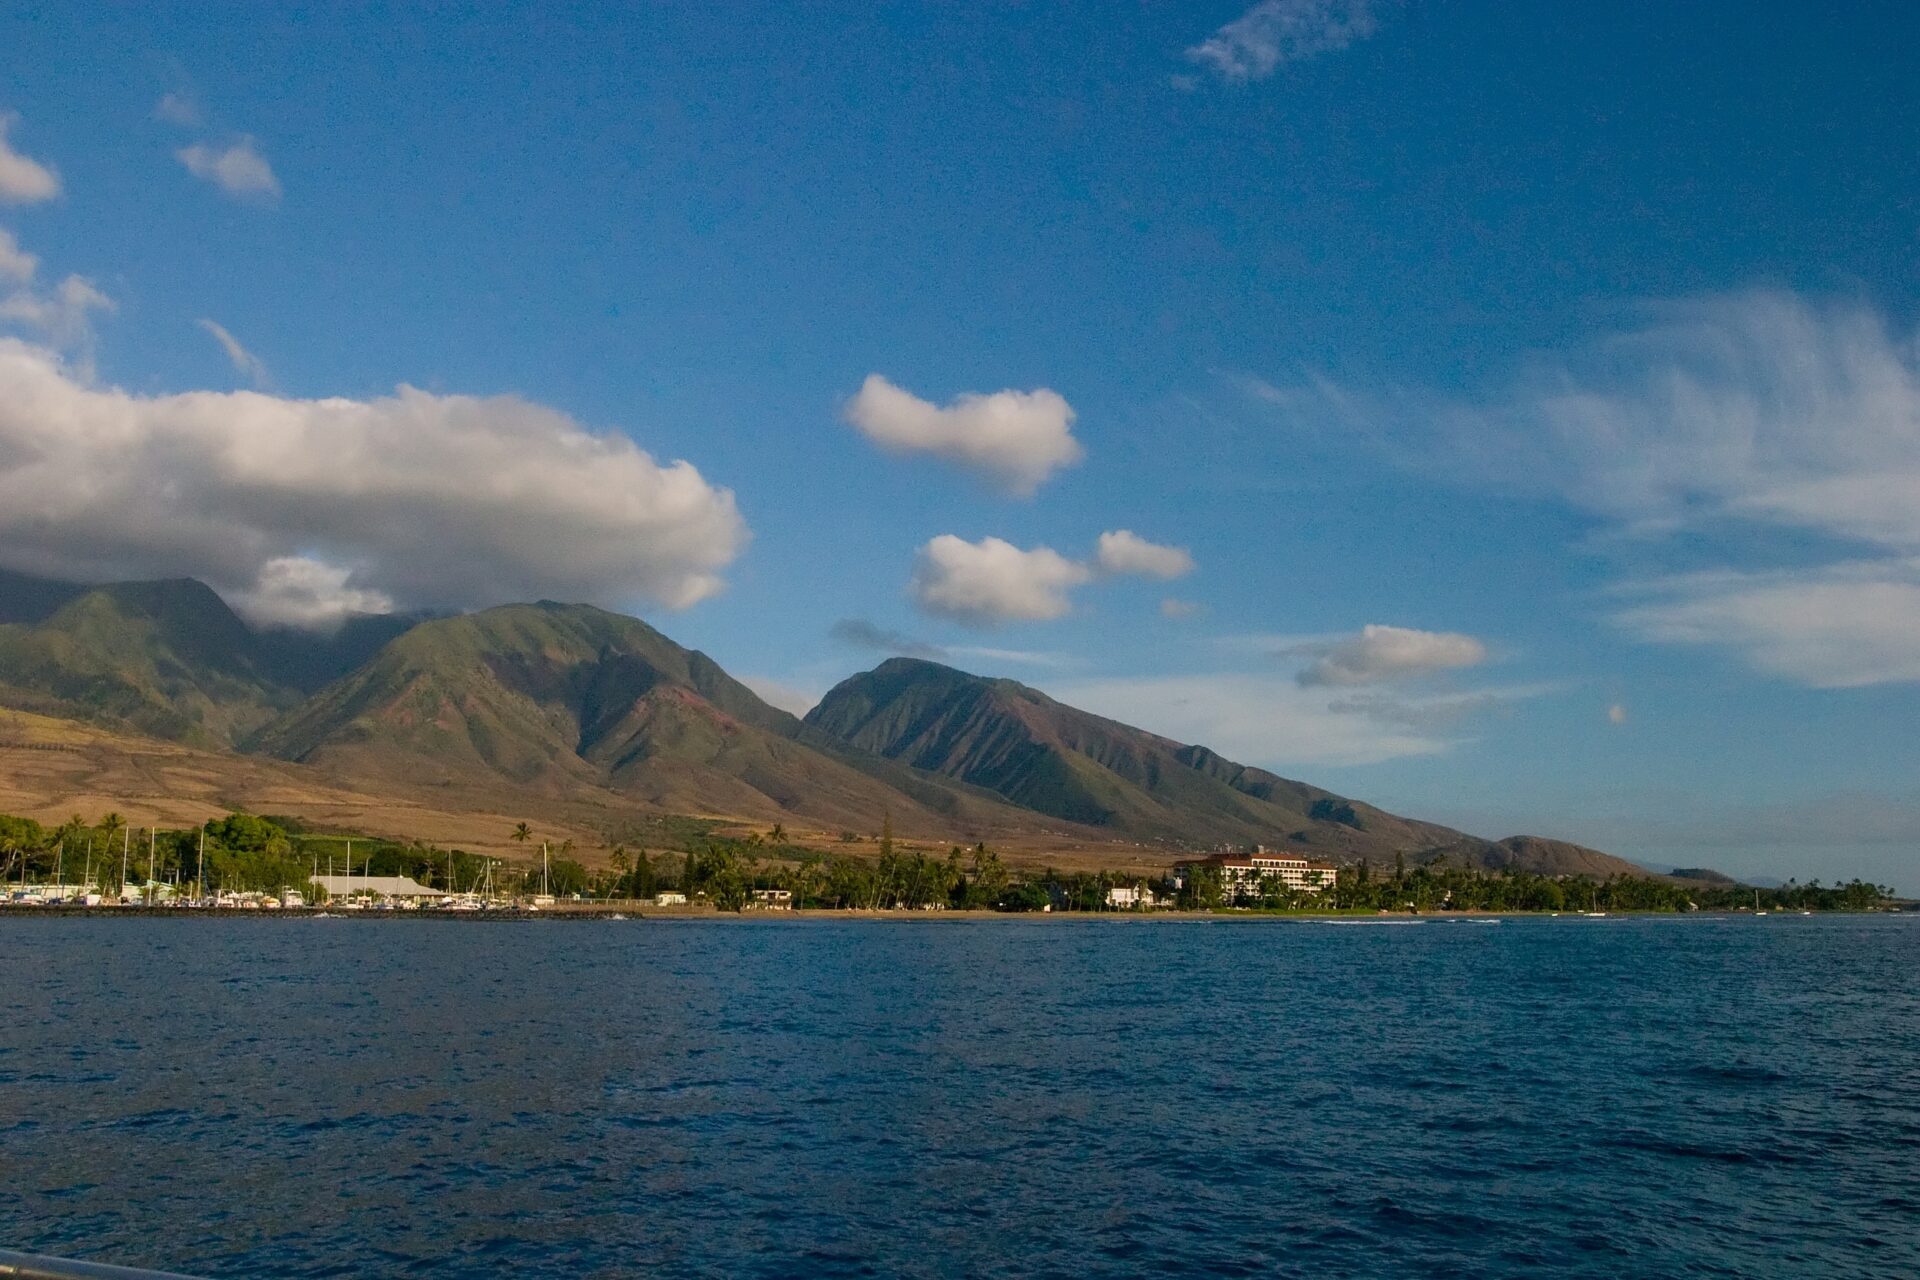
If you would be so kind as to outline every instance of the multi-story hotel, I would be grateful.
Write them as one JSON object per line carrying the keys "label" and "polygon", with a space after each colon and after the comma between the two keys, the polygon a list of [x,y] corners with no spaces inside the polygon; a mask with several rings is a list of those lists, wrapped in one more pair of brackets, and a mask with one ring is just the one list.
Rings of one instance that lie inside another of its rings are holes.
{"label": "multi-story hotel", "polygon": [[1291,890],[1312,893],[1321,892],[1333,886],[1337,871],[1336,864],[1311,860],[1301,856],[1258,848],[1249,855],[1217,855],[1190,865],[1216,869],[1220,872],[1223,896],[1228,900],[1260,897],[1269,878],[1276,879]]}

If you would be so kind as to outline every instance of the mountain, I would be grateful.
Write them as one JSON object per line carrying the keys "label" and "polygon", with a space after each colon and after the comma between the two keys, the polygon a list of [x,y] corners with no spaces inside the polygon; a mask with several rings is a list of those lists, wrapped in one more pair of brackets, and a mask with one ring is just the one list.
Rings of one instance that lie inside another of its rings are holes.
{"label": "mountain", "polygon": [[0,704],[125,728],[202,747],[238,745],[320,685],[350,670],[412,621],[404,618],[355,618],[332,636],[250,629],[209,587],[190,578],[87,586],[0,573],[0,627]]}
{"label": "mountain", "polygon": [[[1646,874],[1632,864],[1583,847],[1525,836],[1494,842],[1407,818],[1071,707],[1012,680],[984,678],[931,662],[899,657],[841,683],[803,720],[768,705],[704,654],[684,648],[639,620],[585,605],[508,605],[456,617],[354,617],[329,634],[249,627],[206,585],[185,579],[86,586],[0,572],[0,706],[196,748],[200,762],[233,759],[232,778],[266,778],[264,759],[244,767],[235,752],[285,761],[321,782],[386,796],[404,812],[473,810],[563,813],[576,826],[658,811],[872,832],[890,818],[903,836],[1025,844],[1039,856],[1139,860],[1143,844],[1189,849],[1262,843],[1341,861],[1448,858],[1489,869],[1512,866],[1549,874]],[[163,795],[179,784],[141,772]]]}
{"label": "mountain", "polygon": [[1450,829],[1397,817],[1357,801],[1227,760],[1204,747],[1185,745],[1063,704],[1013,680],[983,678],[929,661],[896,657],[835,687],[806,717],[808,725],[862,750],[994,792],[1012,804],[1070,823],[1141,839],[1203,845],[1226,842],[1290,845],[1342,859],[1407,853],[1472,839]]}
{"label": "mountain", "polygon": [[1531,836],[1513,836],[1496,842],[1470,837],[1422,853],[1419,861],[1432,861],[1443,857],[1455,864],[1496,872],[1510,868],[1548,876],[1586,876],[1598,879],[1620,876],[1647,877],[1649,869],[1621,858],[1575,844]]}
{"label": "mountain", "polygon": [[0,569],[0,624],[37,623],[44,620],[62,605],[89,590],[80,584],[47,579]]}
{"label": "mountain", "polygon": [[[1744,882],[1715,869],[1703,867],[1674,867],[1667,873],[1671,879],[1697,882],[1713,888],[1724,888],[1737,887]],[[1753,881],[1754,887],[1762,887],[1760,881]]]}
{"label": "mountain", "polygon": [[772,708],[702,653],[686,650],[641,621],[588,606],[542,602],[423,622],[387,644],[372,660],[269,727],[253,744],[255,749],[290,760],[321,763],[358,773],[376,771],[416,782],[493,778],[539,792],[598,786],[627,799],[685,812],[753,817],[803,816],[828,824],[877,829],[889,814],[907,831],[995,826],[991,800],[821,738],[788,713]]}

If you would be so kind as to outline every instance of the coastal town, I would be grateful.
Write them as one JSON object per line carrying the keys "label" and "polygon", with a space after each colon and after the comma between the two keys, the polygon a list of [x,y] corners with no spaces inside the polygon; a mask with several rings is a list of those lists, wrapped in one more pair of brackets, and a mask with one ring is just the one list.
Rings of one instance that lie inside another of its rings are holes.
{"label": "coastal town", "polygon": [[652,849],[615,842],[588,857],[570,841],[543,841],[523,822],[512,833],[526,854],[508,858],[371,838],[299,831],[296,823],[235,812],[187,830],[133,829],[115,813],[90,824],[78,816],[55,828],[0,814],[0,908],[27,911],[456,915],[473,919],[531,915],[602,916],[857,912],[1053,914],[1187,912],[1306,914],[1557,913],[1862,910],[1898,905],[1890,889],[1866,884],[1745,886],[1722,877],[1544,875],[1450,864],[1445,856],[1375,868],[1364,859],[1345,865],[1264,844],[1176,857],[1160,872],[1076,871],[1010,864],[987,845],[949,847],[944,857],[881,835],[871,856],[832,853],[792,841],[782,827],[738,836],[711,831],[683,833],[678,848]]}

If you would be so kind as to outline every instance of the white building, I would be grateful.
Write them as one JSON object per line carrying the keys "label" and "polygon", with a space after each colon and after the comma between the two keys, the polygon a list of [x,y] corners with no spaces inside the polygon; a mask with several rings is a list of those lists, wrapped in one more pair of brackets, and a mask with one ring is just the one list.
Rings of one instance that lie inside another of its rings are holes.
{"label": "white building", "polygon": [[419,884],[410,877],[401,876],[337,875],[320,875],[312,878],[311,883],[318,887],[328,899],[347,899],[370,897],[388,900],[417,902],[440,899],[448,896],[445,891]]}
{"label": "white building", "polygon": [[655,894],[654,902],[656,906],[671,906],[686,905],[688,901],[687,895],[681,892],[673,891],[667,891]]}
{"label": "white building", "polygon": [[1151,889],[1146,887],[1112,886],[1107,891],[1106,902],[1108,907],[1121,910],[1140,909],[1151,909],[1160,904]]}
{"label": "white building", "polygon": [[1220,874],[1223,897],[1228,901],[1261,897],[1270,878],[1295,892],[1318,893],[1334,886],[1338,868],[1335,864],[1311,860],[1301,855],[1271,851],[1262,848],[1249,855],[1222,855],[1209,858],[1196,865],[1217,869]]}

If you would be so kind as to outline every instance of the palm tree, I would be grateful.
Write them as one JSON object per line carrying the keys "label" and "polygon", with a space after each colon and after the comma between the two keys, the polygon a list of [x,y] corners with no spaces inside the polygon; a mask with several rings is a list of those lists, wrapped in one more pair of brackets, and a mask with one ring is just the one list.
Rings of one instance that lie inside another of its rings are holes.
{"label": "palm tree", "polygon": [[524,845],[533,838],[533,833],[528,823],[522,821],[517,824],[510,837],[513,840]]}
{"label": "palm tree", "polygon": [[112,845],[126,826],[124,818],[116,812],[109,812],[100,820],[99,827],[103,837],[108,867],[112,866]]}

